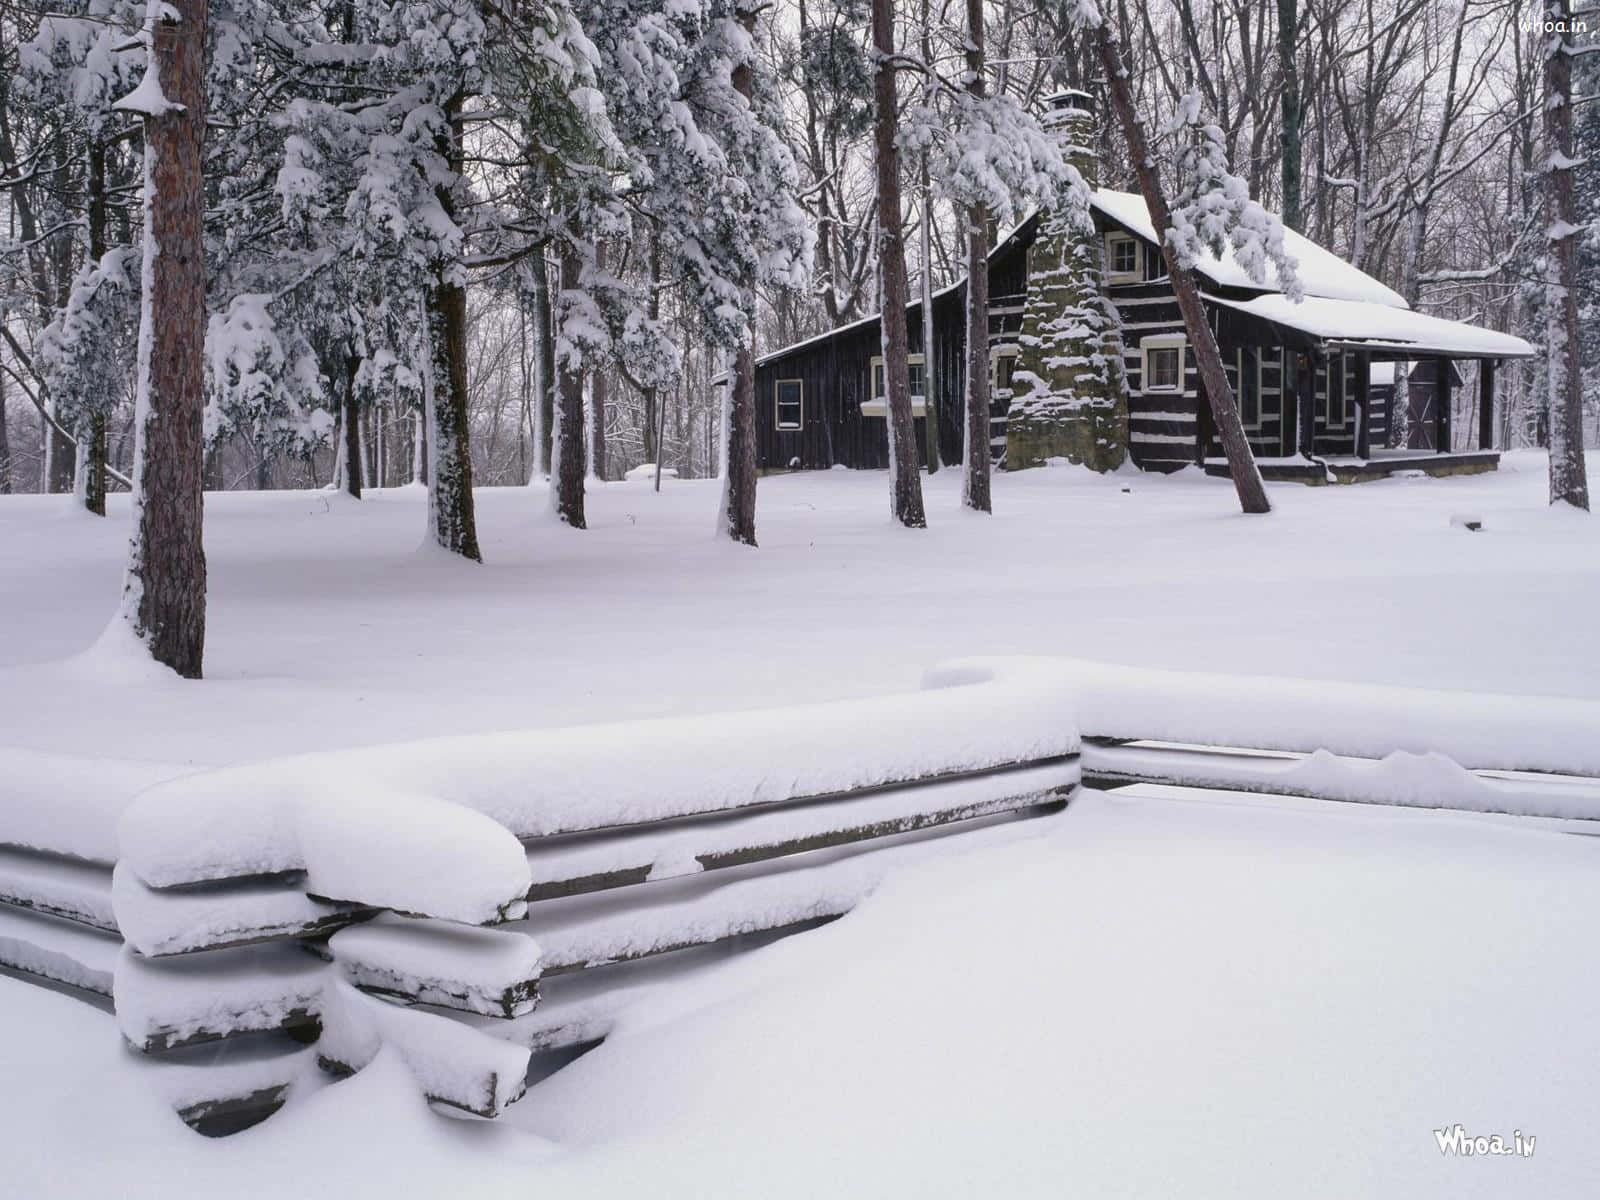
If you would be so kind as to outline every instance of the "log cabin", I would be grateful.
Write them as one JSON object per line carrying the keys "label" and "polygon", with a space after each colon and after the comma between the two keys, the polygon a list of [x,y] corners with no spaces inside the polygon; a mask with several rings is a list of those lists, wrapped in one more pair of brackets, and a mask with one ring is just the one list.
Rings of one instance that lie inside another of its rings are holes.
{"label": "log cabin", "polygon": [[[992,452],[1006,470],[1066,462],[1109,471],[1130,462],[1139,469],[1168,472],[1192,465],[1219,476],[1227,470],[1148,209],[1137,194],[1098,187],[1090,99],[1080,91],[1051,96],[1044,120],[1089,185],[1087,205],[1033,213],[997,241],[988,260]],[[1521,338],[1417,312],[1398,293],[1310,240],[1285,228],[1284,239],[1305,295],[1298,302],[1285,295],[1271,266],[1260,283],[1252,279],[1230,249],[1200,259],[1195,271],[1248,438],[1265,477],[1311,483],[1354,482],[1412,469],[1440,475],[1494,470],[1494,386],[1496,365],[1535,353]],[[888,456],[880,323],[875,315],[757,358],[757,454],[763,471],[887,467]],[[934,293],[928,323],[919,300],[907,306],[911,384],[919,454],[927,461],[927,421],[933,420],[940,463],[960,463],[965,360],[965,279]],[[1373,386],[1401,362],[1429,385],[1404,445],[1391,447],[1393,387]],[[1460,430],[1456,388],[1469,377],[1478,393]]]}

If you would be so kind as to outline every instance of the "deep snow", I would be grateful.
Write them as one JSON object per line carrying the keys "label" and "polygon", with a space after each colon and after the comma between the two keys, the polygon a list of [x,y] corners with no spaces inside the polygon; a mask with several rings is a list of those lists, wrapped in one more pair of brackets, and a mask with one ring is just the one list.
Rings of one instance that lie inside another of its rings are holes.
{"label": "deep snow", "polygon": [[[0,1041],[0,1113],[10,1185],[27,1197],[98,1194],[113,1170],[121,1197],[222,1194],[244,1197],[540,1194],[567,1197],[899,1196],[1586,1197],[1600,1169],[1594,1072],[1600,1045],[1591,1005],[1600,976],[1592,950],[1592,915],[1600,903],[1600,839],[1490,825],[1479,818],[1295,804],[1216,804],[1089,795],[1022,842],[955,855],[900,874],[842,922],[735,960],[629,1015],[605,1045],[537,1086],[494,1127],[427,1117],[394,1061],[383,1059],[348,1083],[315,1087],[266,1124],[223,1143],[206,1143],[180,1126],[107,1036],[108,1018],[70,1000],[0,978],[10,1033]],[[1535,1134],[1532,1158],[1443,1158],[1431,1131],[1461,1122],[1469,1133]]]}
{"label": "deep snow", "polygon": [[[552,522],[541,489],[485,489],[478,494],[483,567],[421,550],[424,499],[416,489],[392,489],[357,503],[329,493],[228,493],[207,497],[209,602],[206,683],[161,682],[82,655],[115,611],[125,539],[125,498],[104,522],[72,512],[70,497],[5,497],[0,513],[0,715],[6,743],[36,749],[210,765],[407,738],[755,707],[915,689],[928,664],[959,655],[1050,653],[1142,665],[1600,698],[1600,594],[1600,524],[1544,505],[1543,458],[1517,454],[1494,476],[1444,480],[1403,480],[1341,488],[1272,487],[1278,511],[1266,519],[1241,516],[1225,480],[1044,470],[999,477],[992,520],[959,511],[957,470],[926,480],[931,529],[913,534],[889,526],[883,473],[838,471],[761,480],[758,552],[712,541],[715,481],[591,485],[585,533]],[[1487,523],[1480,534],[1449,526],[1451,514],[1470,509]]]}
{"label": "deep snow", "polygon": [[[111,1019],[65,998],[0,978],[0,1157],[19,1195],[467,1195],[540,1190],[552,1195],[1585,1196],[1599,1169],[1592,917],[1600,900],[1600,840],[1471,817],[1277,801],[1218,803],[1091,795],[1008,844],[915,861],[845,920],[707,971],[622,1012],[606,1045],[541,1083],[496,1126],[432,1117],[388,1053],[343,1085],[307,1077],[286,1112],[220,1145],[193,1137],[158,1096],[161,1073],[119,1051]],[[419,737],[757,707],[913,689],[928,664],[957,656],[1049,653],[1149,666],[1600,699],[1600,536],[1590,518],[1545,508],[1542,458],[1514,454],[1498,476],[1329,488],[1272,487],[1273,517],[1239,516],[1226,481],[1044,470],[998,479],[993,520],[958,511],[958,471],[929,480],[930,531],[909,534],[887,523],[883,474],[838,472],[762,480],[758,552],[711,540],[716,483],[590,485],[588,533],[553,524],[541,489],[479,492],[482,568],[420,549],[424,496],[402,488],[361,501],[310,493],[208,496],[211,597],[206,682],[161,681],[95,641],[116,608],[127,508],[101,523],[74,513],[67,497],[0,500],[0,741],[45,752],[159,764],[211,765]],[[54,798],[47,758],[23,779],[0,779],[0,804],[92,807],[102,848],[107,807],[75,778]],[[1443,1159],[1431,1131],[1459,1122],[1471,1133],[1538,1136],[1529,1159]],[[1474,534],[1449,522],[1468,509],[1485,522]]]}

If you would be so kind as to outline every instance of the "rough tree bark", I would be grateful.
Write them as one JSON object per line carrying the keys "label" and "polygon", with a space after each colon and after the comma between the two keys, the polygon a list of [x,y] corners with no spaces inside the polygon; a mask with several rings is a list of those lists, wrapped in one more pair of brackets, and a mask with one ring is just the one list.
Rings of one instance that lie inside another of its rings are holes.
{"label": "rough tree bark", "polygon": [[[643,392],[644,408],[643,436],[645,461],[656,464],[656,489],[659,490],[660,474],[660,441],[657,414],[661,399],[658,388],[652,385]],[[647,267],[649,291],[647,302],[647,313],[652,325],[660,319],[662,260],[659,231],[652,231]]]}
{"label": "rough tree bark", "polygon": [[1297,232],[1304,232],[1301,192],[1302,147],[1301,134],[1302,118],[1296,47],[1298,29],[1297,0],[1277,0],[1278,51],[1283,77],[1280,132],[1282,191],[1281,218],[1285,226]]}
{"label": "rough tree bark", "polygon": [[344,491],[353,498],[360,499],[362,495],[363,477],[363,458],[359,414],[356,401],[355,382],[358,365],[353,353],[347,355],[341,418],[342,422],[344,443],[342,461],[343,475],[340,483]]}
{"label": "rough tree bark", "polygon": [[1186,332],[1242,507],[1246,513],[1267,513],[1271,509],[1260,473],[1250,449],[1193,273],[1181,264],[1168,236],[1172,219],[1145,133],[1136,109],[1121,51],[1107,23],[1102,20],[1095,31],[1097,49],[1113,102],[1141,188],[1186,327]]}
{"label": "rough tree bark", "polygon": [[[1549,246],[1546,289],[1549,431],[1549,501],[1589,510],[1583,437],[1578,312],[1578,242],[1582,233],[1574,188],[1572,106],[1572,49],[1569,32],[1546,33],[1544,126],[1548,156],[1545,217]],[[1571,31],[1574,22],[1571,0],[1544,0],[1545,29]]]}
{"label": "rough tree bark", "polygon": [[[563,362],[558,369],[558,398],[555,415],[551,470],[553,503],[560,519],[573,528],[586,529],[584,505],[583,374],[581,367],[574,368]],[[572,247],[563,243],[560,265],[560,282],[563,289],[576,289],[581,286],[582,256]]]}
{"label": "rough tree bark", "polygon": [[892,0],[872,0],[871,16],[874,47],[875,149],[878,198],[878,245],[881,297],[881,329],[887,401],[887,420],[891,473],[891,507],[894,518],[911,529],[926,526],[909,386],[906,309],[908,292],[901,210],[900,164],[897,140],[898,123],[893,10]]}
{"label": "rough tree bark", "polygon": [[[924,150],[920,157],[920,192],[922,212],[920,235],[921,344],[924,366],[925,418],[924,422],[926,467],[930,476],[940,469],[939,423],[936,332],[933,316],[932,253],[933,205],[928,151]],[[931,32],[931,0],[921,0],[921,53],[924,63],[934,62]],[[924,86],[924,102],[931,107],[934,87],[930,77]]]}
{"label": "rough tree bark", "polygon": [[[80,442],[78,453],[78,478],[75,488],[86,510],[102,517],[106,513],[107,413],[98,408],[88,414],[85,426],[77,431]],[[106,253],[106,206],[104,145],[95,137],[89,144],[87,159],[87,205],[88,255],[97,264]]]}
{"label": "rough tree bark", "polygon": [[[467,373],[466,292],[455,262],[443,262],[427,292],[429,350],[431,355],[428,392],[431,398],[427,435],[429,499],[431,535],[440,547],[474,561],[482,561],[476,535],[470,452]],[[446,101],[446,127],[438,134],[438,149],[450,167],[451,181],[439,183],[436,193],[447,216],[454,220],[456,207],[453,182],[462,170],[462,97],[459,92]]]}
{"label": "rough tree bark", "polygon": [[[608,397],[608,376],[603,363],[598,362],[593,365],[590,399],[590,428],[589,471],[598,479],[605,480],[607,467],[605,433]],[[604,271],[606,262],[606,248],[604,240],[597,240],[595,246],[595,263],[597,271]]]}
{"label": "rough tree bark", "polygon": [[173,0],[151,28],[147,71],[154,72],[160,88],[141,85],[143,104],[128,104],[145,114],[143,294],[138,357],[139,387],[133,496],[134,526],[121,613],[155,660],[192,679],[201,677],[205,627],[206,561],[202,542],[205,285],[202,144],[205,126],[204,64],[208,0]]}
{"label": "rough tree bark", "polygon": [[[989,295],[987,266],[989,251],[989,215],[986,206],[974,205],[966,211],[968,264],[963,502],[966,507],[987,513],[992,511],[991,478],[989,362]],[[980,99],[985,93],[984,0],[967,0],[967,33],[966,55],[968,90]]]}
{"label": "rough tree bark", "polygon": [[[755,518],[757,471],[755,396],[754,312],[752,311],[750,338],[734,352],[729,383],[730,391],[723,434],[725,451],[725,469],[719,518],[720,533],[737,543],[757,546]],[[753,74],[749,63],[741,62],[733,69],[731,82],[737,92],[748,100],[753,96]],[[737,6],[737,18],[748,34],[753,36],[759,5],[748,0],[742,0]],[[752,281],[746,279],[745,284],[754,305]]]}
{"label": "rough tree bark", "polygon": [[555,341],[549,276],[545,254],[542,248],[530,257],[533,313],[536,335],[536,372],[538,396],[539,438],[536,469],[541,476],[548,477],[552,469],[552,444],[555,421],[555,400],[557,385],[555,361]]}
{"label": "rough tree bark", "polygon": [[[12,476],[12,461],[7,423],[7,414],[4,372],[0,372],[0,495],[10,495],[13,489]],[[0,313],[0,322],[5,318]]]}

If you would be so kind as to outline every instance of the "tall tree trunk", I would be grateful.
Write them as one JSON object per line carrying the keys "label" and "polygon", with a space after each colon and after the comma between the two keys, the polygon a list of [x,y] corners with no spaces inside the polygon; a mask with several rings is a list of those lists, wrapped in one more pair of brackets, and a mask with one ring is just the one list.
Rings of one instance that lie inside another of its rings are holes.
{"label": "tall tree trunk", "polygon": [[[929,475],[936,473],[940,468],[939,425],[938,401],[940,393],[933,313],[932,256],[933,205],[928,151],[924,150],[920,157],[920,194],[922,213],[920,236],[921,343],[924,365],[925,419],[925,458]],[[931,33],[931,0],[921,0],[921,50],[923,62],[934,62]],[[929,78],[924,87],[924,101],[931,108],[934,96],[934,84]]]}
{"label": "tall tree trunk", "polygon": [[926,525],[909,387],[906,309],[908,289],[902,227],[900,173],[893,9],[891,0],[872,0],[871,12],[874,47],[875,149],[878,196],[878,246],[881,296],[881,330],[887,399],[887,427],[891,472],[891,507],[894,518],[907,527],[923,529]]}
{"label": "tall tree trunk", "polygon": [[[583,367],[563,362],[558,367],[558,402],[555,416],[552,465],[552,498],[556,511],[563,522],[579,530],[586,527],[584,503],[583,386]],[[561,285],[564,290],[576,290],[582,286],[582,257],[573,247],[564,243],[561,252]]]}
{"label": "tall tree trunk", "polygon": [[[459,263],[440,263],[437,278],[427,290],[430,379],[431,411],[427,422],[431,534],[439,546],[470,560],[482,561],[476,534],[469,437],[465,287],[458,277]],[[455,184],[462,168],[461,129],[462,96],[458,93],[446,102],[447,127],[438,134],[439,150],[448,163],[452,180],[437,186],[436,193],[447,216],[455,218]],[[351,470],[359,470],[359,457]],[[359,434],[354,445],[359,450]]]}
{"label": "tall tree trunk", "polygon": [[342,488],[351,497],[359,500],[362,495],[364,472],[359,413],[356,398],[355,381],[358,368],[356,357],[352,353],[347,355],[342,408],[342,421],[344,442]]}
{"label": "tall tree trunk", "polygon": [[[663,406],[659,388],[653,385],[644,390],[644,421],[643,426],[644,460],[656,465],[656,489],[659,490],[661,463],[660,434],[665,421],[658,421],[658,411]],[[659,229],[652,231],[647,270],[649,285],[647,313],[652,325],[660,320],[660,298],[662,263]]]}
{"label": "tall tree trunk", "polygon": [[[963,502],[966,507],[987,513],[992,511],[991,476],[989,364],[989,292],[987,267],[989,251],[989,216],[986,206],[976,205],[967,210],[967,366],[966,370]],[[980,102],[986,90],[984,54],[983,0],[967,0],[968,36],[966,50],[968,89]]]}
{"label": "tall tree trunk", "polygon": [[541,248],[530,259],[532,286],[533,315],[536,335],[536,378],[538,426],[539,430],[537,456],[538,474],[549,477],[552,470],[552,442],[555,423],[555,401],[557,386],[557,373],[555,363],[555,340],[549,274],[544,252]]}
{"label": "tall tree trunk", "polygon": [[1250,449],[1193,273],[1182,265],[1168,236],[1171,225],[1171,214],[1141,122],[1137,114],[1121,52],[1107,24],[1102,20],[1095,32],[1097,47],[1112,98],[1129,150],[1184,320],[1187,334],[1243,510],[1247,513],[1267,513],[1271,507],[1258,469]]}
{"label": "tall tree trunk", "polygon": [[[754,292],[752,279],[742,281],[751,306],[749,337],[734,353],[723,432],[724,470],[718,532],[737,543],[757,546],[755,514],[758,464],[755,415]],[[731,81],[736,91],[748,100],[753,96],[753,72],[748,62],[741,61],[733,69]],[[759,5],[751,0],[738,0],[737,19],[753,39]]]}
{"label": "tall tree trunk", "polygon": [[41,384],[40,394],[48,408],[53,421],[45,424],[43,431],[44,460],[43,465],[43,490],[53,495],[73,491],[76,459],[76,447],[55,422],[60,422],[53,400],[49,399],[47,389]]}
{"label": "tall tree trunk", "polygon": [[[599,480],[605,480],[607,470],[605,432],[608,395],[608,377],[603,363],[598,362],[593,365],[590,399],[590,449],[589,470]],[[606,248],[604,240],[597,240],[595,246],[595,265],[597,272],[603,272],[606,264]]]}
{"label": "tall tree trunk", "polygon": [[202,539],[204,443],[203,351],[206,326],[202,146],[205,124],[205,61],[207,0],[177,0],[151,9],[176,16],[153,20],[147,70],[157,72],[159,91],[171,107],[145,113],[143,289],[138,362],[138,402],[133,496],[134,525],[121,612],[155,660],[192,679],[201,677],[205,627],[206,563]]}
{"label": "tall tree trunk", "polygon": [[1278,48],[1283,80],[1281,100],[1282,201],[1281,214],[1284,225],[1297,232],[1304,232],[1301,195],[1302,145],[1301,141],[1302,109],[1296,55],[1296,46],[1298,29],[1297,0],[1277,0]]}
{"label": "tall tree trunk", "polygon": [[1546,35],[1544,123],[1548,156],[1545,221],[1549,243],[1546,290],[1549,432],[1549,503],[1564,503],[1587,511],[1589,507],[1583,439],[1577,282],[1579,240],[1582,232],[1576,204],[1572,110],[1572,39],[1573,15],[1571,0],[1545,0],[1545,28],[1563,31]]}
{"label": "tall tree trunk", "polygon": [[[12,474],[12,459],[10,447],[5,389],[5,374],[0,371],[0,495],[10,495],[13,489]],[[0,315],[0,322],[5,319]]]}
{"label": "tall tree trunk", "polygon": [[[79,474],[74,487],[86,510],[102,517],[106,513],[107,412],[98,408],[87,414],[85,425],[77,431],[79,441]],[[106,254],[106,211],[104,147],[98,138],[91,138],[87,156],[87,205],[88,257],[97,264]]]}

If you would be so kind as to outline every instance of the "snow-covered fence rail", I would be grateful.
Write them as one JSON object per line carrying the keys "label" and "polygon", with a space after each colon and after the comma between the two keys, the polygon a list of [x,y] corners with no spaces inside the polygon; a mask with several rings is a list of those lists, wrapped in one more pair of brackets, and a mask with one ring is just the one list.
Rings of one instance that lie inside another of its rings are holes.
{"label": "snow-covered fence rail", "polygon": [[[446,739],[180,775],[121,799],[117,853],[77,865],[93,875],[87,896],[74,895],[71,871],[0,817],[0,843],[27,844],[9,873],[0,857],[0,900],[28,906],[19,937],[0,924],[0,964],[112,996],[122,1036],[163,1070],[188,1117],[216,1129],[271,1110],[305,1080],[308,1057],[335,1074],[359,1069],[386,1046],[406,1061],[428,1098],[492,1117],[520,1094],[532,1049],[560,1043],[551,1022],[532,1023],[542,979],[743,937],[798,929],[848,912],[888,868],[929,837],[1059,808],[1078,781],[1077,742],[1058,684],[1028,681],[770,711]],[[210,1087],[185,1062],[198,1046],[215,1066]],[[272,1054],[260,1039],[287,1034]]]}
{"label": "snow-covered fence rail", "polygon": [[111,999],[123,1038],[143,1052],[173,1105],[193,1124],[218,1131],[261,1117],[324,1072],[357,1071],[381,1052],[399,1056],[431,1100],[492,1117],[520,1096],[532,1053],[601,1039],[623,1007],[649,994],[649,960],[754,935],[775,937],[849,912],[893,866],[938,851],[937,836],[959,830],[973,841],[1027,832],[1011,819],[1058,810],[1078,784],[1155,784],[1600,820],[1600,704],[1130,670],[1061,660],[967,660],[933,670],[920,693],[768,711],[442,739],[205,772],[111,764],[96,788],[92,771],[62,764],[66,803],[43,817],[37,801],[53,793],[48,762],[22,754],[24,787],[0,813],[0,966]]}

